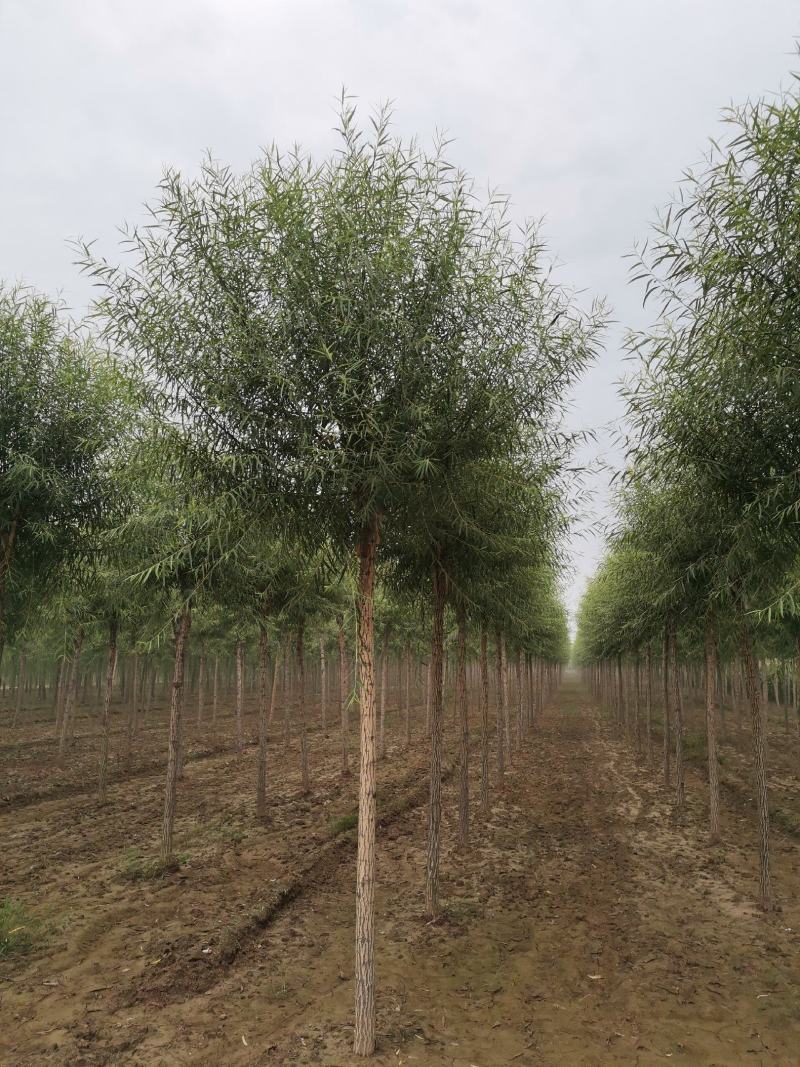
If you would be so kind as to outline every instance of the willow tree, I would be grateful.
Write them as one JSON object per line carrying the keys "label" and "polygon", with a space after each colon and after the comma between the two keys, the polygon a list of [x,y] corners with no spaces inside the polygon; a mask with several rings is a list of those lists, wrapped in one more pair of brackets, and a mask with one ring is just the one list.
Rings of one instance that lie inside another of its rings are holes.
{"label": "willow tree", "polygon": [[5,641],[7,601],[17,576],[35,569],[39,581],[79,546],[88,524],[102,521],[105,508],[104,458],[129,414],[126,391],[116,367],[86,334],[68,322],[63,308],[32,289],[0,287],[0,442],[0,664]]}
{"label": "willow tree", "polygon": [[356,887],[355,1052],[366,1055],[374,1049],[375,736],[374,593],[380,538],[408,513],[410,493],[455,460],[495,453],[526,423],[583,362],[587,330],[572,313],[571,300],[554,287],[541,258],[541,244],[533,231],[513,242],[497,201],[479,202],[465,176],[448,164],[441,144],[431,153],[391,137],[388,112],[377,115],[368,137],[357,126],[353,108],[344,100],[341,115],[341,150],[321,161],[271,148],[242,176],[208,162],[196,181],[167,173],[149,226],[129,234],[134,264],[129,271],[89,258],[89,268],[106,291],[100,307],[114,342],[144,364],[199,449],[204,449],[248,508],[267,498],[305,538],[343,557],[356,557],[361,756]]}
{"label": "willow tree", "polygon": [[783,581],[798,550],[796,517],[800,506],[800,416],[796,398],[798,382],[796,340],[800,316],[797,228],[800,206],[796,176],[800,158],[800,99],[795,88],[768,101],[750,102],[725,114],[733,132],[726,140],[714,146],[703,168],[687,176],[678,197],[658,221],[654,238],[638,258],[635,275],[646,282],[646,294],[662,301],[662,323],[634,342],[645,360],[644,386],[633,398],[641,434],[655,462],[679,483],[682,472],[705,487],[706,497],[722,518],[715,582],[719,595],[734,606],[750,704],[760,847],[760,896],[763,907],[771,908],[766,753],[757,665],[753,652],[755,612],[776,603],[794,611],[792,583]]}

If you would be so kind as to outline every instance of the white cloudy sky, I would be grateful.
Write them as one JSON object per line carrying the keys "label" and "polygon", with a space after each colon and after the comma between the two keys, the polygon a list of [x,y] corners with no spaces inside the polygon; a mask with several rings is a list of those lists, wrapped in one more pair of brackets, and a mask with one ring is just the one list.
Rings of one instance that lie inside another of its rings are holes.
{"label": "white cloudy sky", "polygon": [[[574,396],[573,425],[600,430],[596,453],[614,463],[617,458],[610,437],[621,410],[615,383],[624,372],[620,342],[623,328],[641,323],[640,294],[627,286],[623,257],[670,194],[685,168],[700,159],[725,104],[774,90],[797,68],[793,40],[800,30],[800,4],[795,0],[381,0],[0,0],[0,279],[21,279],[63,296],[77,311],[86,306],[90,288],[74,269],[67,240],[75,235],[99,239],[101,249],[112,252],[116,225],[136,218],[167,163],[191,172],[206,149],[237,167],[244,167],[263,144],[300,142],[319,153],[331,146],[337,94],[344,85],[367,106],[392,99],[399,131],[426,137],[443,128],[456,140],[450,155],[480,181],[510,193],[519,217],[541,215],[564,282],[608,298],[617,324],[608,333],[606,350]],[[569,603],[573,608],[603,545],[591,534],[576,541]],[[607,495],[604,478],[595,474],[596,512],[602,517]]]}

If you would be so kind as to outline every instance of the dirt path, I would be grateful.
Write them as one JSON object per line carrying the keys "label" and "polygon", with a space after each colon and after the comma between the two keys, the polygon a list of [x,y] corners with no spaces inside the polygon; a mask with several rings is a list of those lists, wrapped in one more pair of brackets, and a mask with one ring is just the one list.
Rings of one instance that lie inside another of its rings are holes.
{"label": "dirt path", "polygon": [[[473,845],[466,855],[455,851],[456,800],[452,783],[446,786],[443,871],[446,918],[434,926],[424,922],[421,906],[426,813],[423,805],[388,825],[380,833],[377,941],[379,1064],[461,1065],[778,1064],[800,1063],[800,866],[797,840],[774,836],[774,883],[784,910],[766,919],[750,905],[755,887],[755,840],[747,813],[724,810],[726,844],[710,849],[705,842],[702,781],[690,775],[688,811],[680,826],[673,823],[667,794],[624,744],[610,734],[580,688],[567,684],[518,755],[485,823],[473,805]],[[40,956],[2,977],[0,1011],[6,1022],[0,1042],[1,1064],[83,1067],[124,1064],[154,1067],[172,1065],[353,1064],[351,1056],[353,865],[348,852],[324,879],[241,946],[233,961],[194,991],[180,982],[181,959],[171,961],[176,984],[168,991],[152,978],[163,964],[152,958],[148,910],[174,907],[189,941],[217,951],[209,915],[252,897],[263,863],[262,882],[280,874],[291,860],[291,840],[271,853],[250,829],[233,858],[227,849],[208,854],[206,865],[167,885],[120,896],[82,939],[83,969],[60,972],[58,957]],[[323,824],[287,807],[285,835],[297,817],[301,848],[312,849]],[[226,807],[236,811],[236,782],[224,781]],[[85,829],[94,847],[103,837],[97,826]],[[208,804],[212,781],[197,795]],[[322,792],[334,796],[333,775]],[[75,816],[91,819],[89,807]]]}

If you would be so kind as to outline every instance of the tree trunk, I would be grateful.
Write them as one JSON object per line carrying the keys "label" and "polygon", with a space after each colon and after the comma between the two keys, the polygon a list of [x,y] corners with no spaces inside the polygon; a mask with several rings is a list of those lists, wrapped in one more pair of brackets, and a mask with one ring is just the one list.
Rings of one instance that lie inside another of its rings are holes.
{"label": "tree trunk", "polygon": [[433,619],[431,649],[432,683],[430,798],[425,897],[426,912],[431,920],[439,916],[439,858],[440,846],[443,701],[444,617],[447,593],[447,577],[440,563],[436,563],[433,572]]}
{"label": "tree trunk", "polygon": [[80,665],[80,655],[84,638],[83,626],[79,626],[76,633],[69,679],[61,725],[61,732],[59,746],[59,758],[63,756],[68,742],[72,735]]}
{"label": "tree trunk", "polygon": [[645,724],[647,759],[648,765],[651,766],[653,761],[652,716],[653,690],[653,681],[652,658],[651,647],[649,641],[646,647],[646,693],[645,716]]}
{"label": "tree trunk", "polygon": [[489,807],[489,678],[487,648],[487,633],[485,624],[481,624],[481,631],[479,668],[480,672],[481,747],[481,776],[480,795],[481,809],[484,815],[488,815]]}
{"label": "tree trunk", "polygon": [[238,753],[242,753],[244,748],[243,706],[244,702],[244,642],[240,640],[236,642],[235,650],[236,672],[236,749]]}
{"label": "tree trunk", "polygon": [[14,550],[19,518],[18,508],[12,519],[7,533],[0,535],[0,667],[2,664],[5,643],[5,590]]}
{"label": "tree trunk", "polygon": [[[259,735],[259,752],[257,778],[256,811],[257,817],[262,820],[266,818],[267,760],[268,710],[269,664],[269,640],[266,625],[261,625],[259,635],[259,700],[258,713]],[[277,675],[277,660],[274,669]]]}
{"label": "tree trunk", "polygon": [[[375,696],[374,659],[374,591],[375,563],[379,540],[379,519],[377,515],[363,528],[358,545],[359,570],[357,596],[357,634],[359,673],[358,684],[360,712],[360,759],[358,831],[356,881],[355,948],[355,1018],[354,1051],[356,1055],[372,1055],[375,1045],[374,928],[376,805]],[[340,650],[343,645],[340,631]]]}
{"label": "tree trunk", "polygon": [[380,718],[379,733],[379,758],[384,759],[386,752],[385,725],[385,718],[388,682],[389,676],[389,650],[390,628],[387,624],[384,629],[381,662]]}
{"label": "tree trunk", "polygon": [[663,675],[662,679],[663,695],[663,769],[665,786],[669,787],[671,783],[671,707],[669,678],[670,668],[670,645],[669,626],[664,628],[663,645]]}
{"label": "tree trunk", "polygon": [[17,681],[17,687],[14,716],[13,715],[12,726],[16,726],[17,722],[21,717],[25,688],[26,670],[26,656],[24,650],[20,650],[18,658]]}
{"label": "tree trunk", "polygon": [[321,725],[323,734],[327,734],[327,665],[326,650],[324,638],[320,636],[319,641],[320,663],[320,684],[321,706]]}
{"label": "tree trunk", "polygon": [[712,843],[719,841],[720,829],[719,779],[717,755],[716,690],[717,661],[715,623],[710,613],[706,619],[705,640],[705,696],[709,787],[709,821],[710,839]]}
{"label": "tree trunk", "polygon": [[218,707],[218,685],[219,663],[219,659],[218,655],[215,655],[214,660],[213,683],[212,708],[212,723],[215,724],[216,722]]}
{"label": "tree trunk", "polygon": [[348,777],[349,771],[348,744],[349,726],[349,697],[347,657],[343,615],[339,614],[337,618],[339,658],[339,692],[341,735],[341,760],[340,769],[342,778]]}
{"label": "tree trunk", "polygon": [[173,832],[177,787],[181,718],[183,699],[185,653],[191,622],[191,607],[188,601],[182,611],[176,628],[174,662],[170,704],[169,740],[161,846],[161,861],[165,866],[172,861]]}
{"label": "tree trunk", "polygon": [[405,743],[407,750],[411,745],[411,645],[407,641],[405,649]]}
{"label": "tree trunk", "polygon": [[304,629],[304,621],[301,617],[297,627],[296,649],[297,663],[298,714],[300,727],[301,786],[302,791],[305,795],[310,792],[306,712],[305,689]]}
{"label": "tree trunk", "polygon": [[101,724],[102,734],[99,773],[98,798],[100,804],[105,804],[107,797],[108,761],[109,743],[109,725],[110,709],[117,658],[117,643],[118,623],[117,616],[113,615],[109,622],[109,631],[108,654],[106,681]]}
{"label": "tree trunk", "polygon": [[501,782],[505,773],[504,725],[505,719],[504,696],[504,669],[503,644],[501,632],[497,629],[496,636],[496,664],[497,686],[496,723],[498,775]]}
{"label": "tree trunk", "polygon": [[770,871],[769,846],[769,817],[766,764],[766,744],[763,713],[760,703],[760,690],[755,660],[753,654],[749,623],[740,605],[738,609],[741,648],[747,694],[750,706],[751,717],[756,807],[757,811],[759,844],[759,903],[763,910],[768,911],[773,907]]}
{"label": "tree trunk", "polygon": [[458,608],[458,635],[456,693],[460,725],[459,797],[458,845],[462,848],[466,848],[469,841],[469,735],[466,668],[466,613],[462,605]]}
{"label": "tree trunk", "polygon": [[670,627],[671,666],[675,743],[675,811],[679,814],[683,809],[685,801],[685,780],[683,738],[683,713],[680,677],[678,661],[678,646],[676,629],[674,623]]}
{"label": "tree trunk", "polygon": [[197,726],[199,727],[203,721],[205,694],[205,684],[206,666],[205,653],[201,650],[199,658],[198,675],[197,706]]}

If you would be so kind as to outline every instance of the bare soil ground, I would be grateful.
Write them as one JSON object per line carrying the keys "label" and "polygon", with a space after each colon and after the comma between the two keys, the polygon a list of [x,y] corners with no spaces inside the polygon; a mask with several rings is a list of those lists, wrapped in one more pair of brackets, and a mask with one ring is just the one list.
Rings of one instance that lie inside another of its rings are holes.
{"label": "bare soil ground", "polygon": [[[455,849],[455,781],[446,783],[443,870],[444,919],[432,925],[423,918],[426,745],[419,731],[423,709],[415,708],[416,739],[409,754],[403,751],[401,712],[392,714],[388,758],[381,763],[377,934],[379,1064],[460,1065],[800,1064],[800,842],[779,826],[773,836],[773,879],[782,910],[764,917],[753,907],[756,867],[754,824],[745,793],[725,791],[723,845],[708,847],[705,831],[705,788],[700,761],[689,769],[687,812],[678,824],[657,775],[608,727],[577,682],[565,685],[519,751],[500,789],[493,780],[491,815],[483,821],[477,806],[477,758],[472,758],[473,844],[464,854]],[[255,747],[232,755],[229,717],[216,732],[193,731],[180,796],[175,838],[184,866],[163,878],[139,877],[158,846],[162,786],[163,720],[154,720],[129,767],[117,760],[109,804],[101,809],[94,798],[95,754],[88,727],[73,764],[60,769],[32,726],[0,747],[1,893],[21,900],[45,921],[42,937],[26,955],[0,961],[0,1063],[17,1067],[323,1064],[352,1065],[351,1042],[354,833],[334,825],[355,806],[355,781],[339,782],[336,733],[311,732],[312,795],[301,796],[295,743],[284,750],[279,725],[271,742],[271,820],[264,826],[254,818]],[[447,767],[454,760],[455,742],[448,710]]]}

